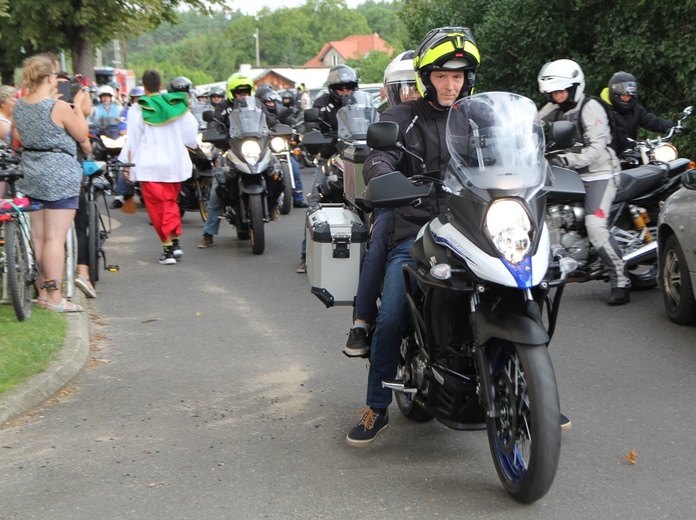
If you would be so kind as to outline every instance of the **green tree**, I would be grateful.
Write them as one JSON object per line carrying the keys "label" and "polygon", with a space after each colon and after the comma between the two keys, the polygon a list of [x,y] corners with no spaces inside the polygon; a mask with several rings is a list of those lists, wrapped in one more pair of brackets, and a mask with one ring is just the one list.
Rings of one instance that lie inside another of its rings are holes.
{"label": "green tree", "polygon": [[219,4],[223,0],[142,0],[138,2],[123,2],[119,0],[9,0],[9,12],[11,23],[2,27],[3,38],[6,29],[10,34],[19,35],[27,43],[29,51],[66,49],[71,52],[74,71],[93,78],[93,46],[101,46],[115,38],[121,38],[128,34],[137,34],[155,27],[163,21],[173,22],[177,19],[179,7],[187,5],[207,13],[210,4]]}
{"label": "green tree", "polygon": [[373,0],[368,0],[357,7],[357,11],[363,15],[367,22],[370,28],[372,33],[377,33],[394,48],[398,53],[406,49],[406,45],[409,40],[408,32],[406,27],[398,16],[400,8],[397,3],[377,2]]}
{"label": "green tree", "polygon": [[379,51],[375,51],[369,53],[366,57],[359,59],[348,59],[346,62],[347,65],[356,69],[361,83],[382,83],[385,69],[392,59],[387,53]]}

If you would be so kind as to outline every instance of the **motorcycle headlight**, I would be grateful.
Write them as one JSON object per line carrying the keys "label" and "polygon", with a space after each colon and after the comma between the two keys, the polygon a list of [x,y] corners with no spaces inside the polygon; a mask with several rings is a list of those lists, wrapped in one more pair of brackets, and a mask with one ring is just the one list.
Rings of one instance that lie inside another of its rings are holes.
{"label": "motorcycle headlight", "polygon": [[105,147],[111,149],[121,149],[124,147],[126,140],[126,135],[120,135],[117,139],[113,139],[105,135],[101,135],[100,138]]}
{"label": "motorcycle headlight", "polygon": [[672,161],[678,158],[678,152],[675,146],[667,143],[663,143],[658,146],[654,149],[653,154],[654,160],[662,162],[667,162]]}
{"label": "motorcycle headlight", "polygon": [[261,150],[259,145],[257,141],[251,140],[247,140],[242,144],[241,151],[244,158],[246,162],[253,166],[257,164],[259,160],[261,154]]}
{"label": "motorcycle headlight", "polygon": [[492,242],[506,260],[514,265],[518,265],[524,260],[525,255],[531,250],[533,226],[528,214],[523,206],[519,201],[512,199],[501,199],[491,204],[485,217],[485,228],[490,237]]}
{"label": "motorcycle headlight", "polygon": [[270,142],[270,146],[272,151],[276,153],[282,152],[287,149],[286,140],[281,137],[275,136],[277,137],[272,138]]}

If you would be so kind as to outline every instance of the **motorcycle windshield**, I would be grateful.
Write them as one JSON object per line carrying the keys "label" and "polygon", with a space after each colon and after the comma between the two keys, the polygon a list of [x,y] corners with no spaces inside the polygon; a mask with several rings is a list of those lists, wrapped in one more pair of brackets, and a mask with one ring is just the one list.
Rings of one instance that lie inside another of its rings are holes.
{"label": "motorcycle windshield", "polygon": [[448,148],[451,154],[451,161],[444,181],[454,194],[464,189],[484,190],[491,196],[519,196],[529,201],[545,183],[549,166],[544,157],[545,139],[536,106],[530,99],[516,94],[503,92],[490,92],[473,95],[458,101],[451,107],[448,118],[446,136]]}
{"label": "motorcycle windshield", "polygon": [[211,108],[209,104],[196,101],[192,101],[191,104],[190,109],[192,113],[198,122],[200,128],[207,128],[207,123],[203,119],[202,115],[204,111],[211,110]]}
{"label": "motorcycle windshield", "polygon": [[369,125],[379,120],[379,111],[372,105],[370,96],[366,92],[356,91],[343,97],[343,106],[337,113],[338,128],[337,126],[338,138],[347,141],[362,140],[366,139],[367,131]]}
{"label": "motorcycle windshield", "polygon": [[266,121],[266,117],[261,107],[259,100],[252,96],[248,96],[235,99],[230,115],[229,135],[233,138],[242,138],[251,137],[260,138],[269,135],[269,131]]}

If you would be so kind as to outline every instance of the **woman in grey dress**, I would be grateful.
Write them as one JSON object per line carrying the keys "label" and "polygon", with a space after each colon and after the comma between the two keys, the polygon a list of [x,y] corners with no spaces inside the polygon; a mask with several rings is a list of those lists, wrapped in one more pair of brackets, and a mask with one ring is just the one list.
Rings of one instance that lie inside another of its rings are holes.
{"label": "woman in grey dress", "polygon": [[66,301],[62,296],[60,288],[65,260],[64,251],[66,236],[75,215],[83,170],[76,159],[76,141],[85,153],[92,151],[88,136],[88,127],[81,105],[87,101],[85,92],[79,91],[75,96],[73,106],[57,98],[57,75],[59,68],[56,58],[50,54],[40,54],[25,59],[23,71],[23,82],[29,93],[15,103],[13,135],[23,144],[22,167],[25,176],[18,184],[18,188],[34,202],[43,203],[44,210],[31,213],[32,237],[36,256],[41,266],[42,282],[39,291],[39,304],[57,312],[80,312],[84,310],[79,305]]}

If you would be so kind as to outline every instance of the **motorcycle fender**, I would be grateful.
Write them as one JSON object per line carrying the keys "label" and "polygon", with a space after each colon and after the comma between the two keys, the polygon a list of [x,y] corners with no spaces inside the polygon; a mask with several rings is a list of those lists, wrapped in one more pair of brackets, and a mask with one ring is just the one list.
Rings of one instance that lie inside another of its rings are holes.
{"label": "motorcycle fender", "polygon": [[637,250],[623,256],[623,259],[629,269],[630,268],[640,264],[653,262],[657,260],[657,252],[658,246],[656,240],[650,243],[645,245]]}
{"label": "motorcycle fender", "polygon": [[518,314],[509,314],[503,317],[494,315],[478,308],[477,312],[473,313],[472,317],[474,321],[478,344],[484,344],[492,338],[496,338],[521,344],[536,345],[544,345],[549,343],[550,339],[546,330],[542,325],[531,318],[527,316]]}
{"label": "motorcycle fender", "polygon": [[254,184],[242,184],[240,187],[240,193],[244,194],[253,195],[265,193],[265,185],[261,184],[257,184],[253,183]]}

